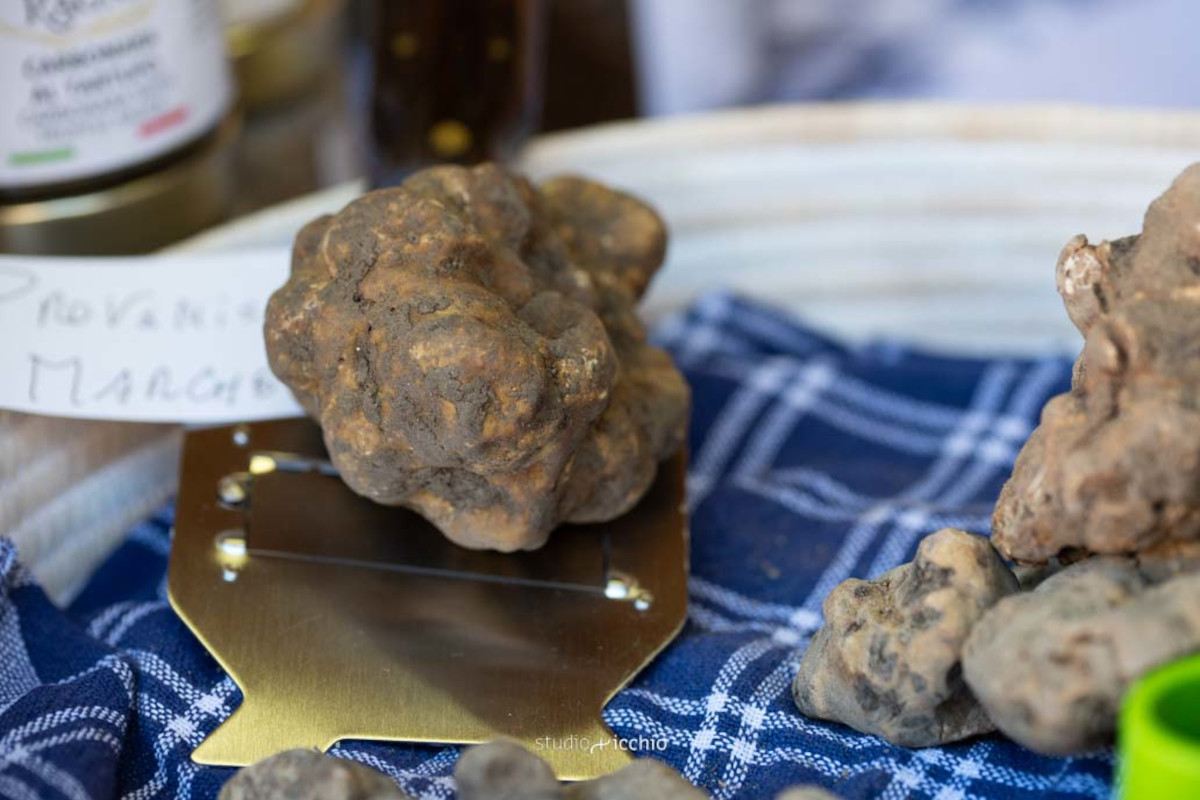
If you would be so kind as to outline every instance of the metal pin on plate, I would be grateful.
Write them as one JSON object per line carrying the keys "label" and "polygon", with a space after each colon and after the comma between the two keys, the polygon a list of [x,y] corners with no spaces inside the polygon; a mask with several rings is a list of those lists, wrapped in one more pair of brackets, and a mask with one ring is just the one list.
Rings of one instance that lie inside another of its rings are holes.
{"label": "metal pin on plate", "polygon": [[451,543],[414,512],[376,505],[346,489],[327,460],[317,425],[304,419],[195,431],[187,437],[168,584],[172,605],[245,694],[243,704],[192,753],[197,763],[241,766],[292,746],[326,749],[342,738],[433,743],[475,743],[499,737],[515,739],[544,757],[563,779],[587,779],[618,769],[632,757],[619,746],[579,747],[578,742],[614,742],[600,715],[603,705],[679,632],[686,614],[687,527],[684,512],[684,456],[663,463],[658,480],[638,507],[614,522],[562,527],[541,550],[516,554],[466,550]]}

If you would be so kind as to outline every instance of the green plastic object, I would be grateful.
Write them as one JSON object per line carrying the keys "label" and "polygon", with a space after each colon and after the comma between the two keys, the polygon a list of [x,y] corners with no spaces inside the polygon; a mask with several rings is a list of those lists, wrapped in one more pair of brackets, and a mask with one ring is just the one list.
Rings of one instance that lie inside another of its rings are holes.
{"label": "green plastic object", "polygon": [[1125,698],[1120,715],[1118,741],[1120,755],[1116,794],[1121,800],[1170,800],[1174,798],[1200,798],[1200,653],[1171,663],[1148,674],[1139,680]]}

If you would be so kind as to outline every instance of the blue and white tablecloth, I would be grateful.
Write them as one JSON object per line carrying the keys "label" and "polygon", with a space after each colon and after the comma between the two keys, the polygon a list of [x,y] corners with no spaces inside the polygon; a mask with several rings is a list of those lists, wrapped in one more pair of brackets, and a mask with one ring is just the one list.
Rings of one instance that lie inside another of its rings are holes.
{"label": "blue and white tablecloth", "polygon": [[[605,718],[620,737],[666,740],[661,757],[719,798],[762,798],[795,783],[817,783],[846,798],[1105,798],[1110,794],[1111,753],[1064,760],[1037,756],[997,736],[921,751],[902,749],[838,725],[807,720],[794,710],[789,686],[805,643],[821,623],[821,600],[836,583],[850,576],[874,576],[908,559],[921,536],[948,525],[986,533],[992,504],[1045,399],[1068,385],[1069,362],[1059,356],[1042,360],[970,360],[927,355],[888,343],[848,349],[777,314],[726,295],[712,295],[655,332],[686,372],[694,392],[689,490],[693,543],[690,618],[678,640],[606,708]],[[0,540],[0,798],[89,800],[212,799],[232,771],[194,766],[188,753],[240,703],[240,693],[175,616],[164,597],[171,511],[166,509],[135,529],[68,610],[53,607],[21,566],[11,544]],[[333,753],[381,769],[417,798],[450,798],[457,749],[344,742]]]}

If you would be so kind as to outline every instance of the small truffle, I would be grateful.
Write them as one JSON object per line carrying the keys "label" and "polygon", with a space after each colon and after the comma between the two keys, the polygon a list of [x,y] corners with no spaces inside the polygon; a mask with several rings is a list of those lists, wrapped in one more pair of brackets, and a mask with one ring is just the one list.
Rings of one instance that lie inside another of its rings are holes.
{"label": "small truffle", "polygon": [[689,405],[689,389],[666,353],[650,346],[633,308],[665,256],[666,231],[656,212],[636,199],[580,178],[557,178],[538,187],[494,165],[435,167],[413,175],[400,187],[370,192],[336,214],[310,222],[296,237],[290,279],[270,299],[264,331],[270,367],[320,425],[333,463],[352,490],[377,502],[415,509],[461,546],[509,551],[538,548],[559,522],[598,522],[618,517],[636,504],[654,480],[658,462],[676,451],[684,441]]}
{"label": "small truffle", "polygon": [[825,624],[813,637],[794,682],[793,693],[797,706],[805,715],[838,721],[902,746],[923,747],[951,742],[994,729],[961,678],[961,648],[975,622],[999,599],[1018,590],[1017,581],[985,538],[947,527],[923,539],[913,562],[899,566],[873,581],[850,579],[837,586],[824,601]]}
{"label": "small truffle", "polygon": [[240,770],[224,785],[219,794],[219,800],[408,800],[408,796],[399,790],[394,782],[383,774],[357,763],[323,754],[312,750],[297,749],[279,753]]}
{"label": "small truffle", "polygon": [[568,800],[670,800],[707,800],[708,795],[691,784],[670,767],[654,759],[642,758],[614,773],[597,779],[572,785],[567,790]]}
{"label": "small truffle", "polygon": [[667,765],[651,759],[639,759],[612,774],[563,787],[558,783],[548,765],[540,758],[515,742],[495,741],[469,748],[461,757],[454,771],[460,800],[614,800],[706,800],[708,795],[692,785]]}
{"label": "small truffle", "polygon": [[1020,453],[993,515],[993,541],[1002,554],[1020,562],[1041,563],[1067,550],[1109,554],[1132,554],[1173,541],[1200,539],[1200,348],[1200,175],[1200,164],[1188,168],[1148,210],[1141,235],[1093,246],[1081,235],[1069,241],[1057,265],[1058,286],[1068,313],[1085,340],[1069,393],[1053,398],[1044,409],[1041,422]]}
{"label": "small truffle", "polygon": [[564,796],[561,786],[546,762],[516,743],[505,741],[494,741],[468,748],[457,762],[454,773],[459,800],[560,800]]}
{"label": "small truffle", "polygon": [[1107,743],[1112,738],[1121,699],[1132,682],[1152,668],[1200,649],[1200,574],[1183,575],[1151,587],[1132,558],[1098,557],[1067,567],[1048,578],[1033,591],[1001,599],[974,628],[965,644],[963,660],[966,681],[999,729],[1016,741],[1043,754],[1062,755],[1086,751]]}

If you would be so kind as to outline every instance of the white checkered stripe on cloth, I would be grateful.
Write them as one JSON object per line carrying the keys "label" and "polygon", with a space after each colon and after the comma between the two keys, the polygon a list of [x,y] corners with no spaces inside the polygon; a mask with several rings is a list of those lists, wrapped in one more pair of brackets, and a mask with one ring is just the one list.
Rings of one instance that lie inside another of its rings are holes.
{"label": "white checkered stripe on cloth", "polygon": [[[1062,760],[1037,756],[996,735],[922,752],[893,747],[878,739],[798,715],[790,699],[790,682],[808,639],[821,623],[821,604],[829,589],[848,576],[874,576],[908,559],[922,536],[947,524],[986,534],[995,497],[1044,400],[1068,385],[1068,360],[969,360],[930,356],[890,344],[850,349],[825,339],[775,313],[725,295],[713,295],[657,329],[656,338],[675,355],[694,389],[688,505],[693,519],[689,622],[679,639],[605,709],[605,719],[621,737],[661,743],[655,753],[718,798],[765,798],[794,783],[819,783],[845,798],[1106,798],[1110,795],[1111,753]],[[138,527],[66,614],[51,607],[14,560],[11,546],[0,544],[0,797],[88,799],[213,798],[230,771],[193,766],[187,755],[240,701],[240,693],[174,617],[162,593],[170,511]],[[344,742],[332,752],[382,770],[416,798],[452,798],[456,749]]]}

